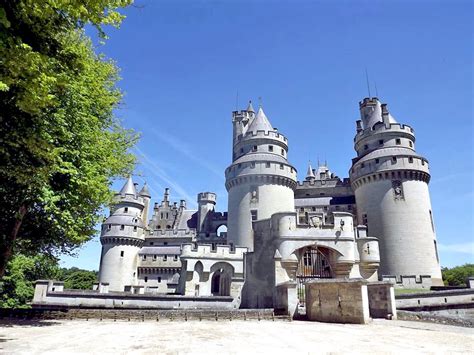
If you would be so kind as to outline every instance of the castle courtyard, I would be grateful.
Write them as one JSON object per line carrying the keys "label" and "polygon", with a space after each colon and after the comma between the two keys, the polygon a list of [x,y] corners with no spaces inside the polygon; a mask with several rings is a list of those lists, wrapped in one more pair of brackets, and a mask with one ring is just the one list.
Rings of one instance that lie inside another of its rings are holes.
{"label": "castle courtyard", "polygon": [[0,354],[52,354],[81,353],[149,354],[156,353],[164,354],[187,353],[212,354],[235,353],[287,353],[442,353],[471,353],[474,348],[474,333],[472,329],[449,325],[407,321],[399,321],[375,320],[368,325],[333,324],[301,321],[198,321],[152,321],[136,322],[103,320],[86,320],[4,322],[0,323]]}

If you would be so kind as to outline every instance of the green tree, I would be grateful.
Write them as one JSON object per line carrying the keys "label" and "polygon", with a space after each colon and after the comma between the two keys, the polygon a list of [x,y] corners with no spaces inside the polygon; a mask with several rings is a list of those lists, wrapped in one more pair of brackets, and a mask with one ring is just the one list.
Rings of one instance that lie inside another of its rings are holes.
{"label": "green tree", "polygon": [[5,308],[29,308],[28,302],[32,300],[34,293],[34,284],[37,279],[58,279],[61,275],[61,271],[55,258],[43,255],[38,255],[30,257],[23,255],[17,255],[9,261],[5,274],[0,283],[0,307]]}
{"label": "green tree", "polygon": [[75,268],[76,269],[63,278],[64,282],[64,287],[68,289],[76,289],[91,290],[95,282],[97,282],[97,273],[93,271],[79,269]]}
{"label": "green tree", "polygon": [[442,268],[442,274],[445,285],[454,286],[461,286],[466,284],[466,279],[469,277],[474,277],[474,264],[467,264],[462,265],[451,268],[446,267]]}
{"label": "green tree", "polygon": [[124,17],[116,9],[129,5],[132,0],[43,0],[0,0],[0,206],[0,277],[4,274],[7,263],[13,254],[22,253],[26,255],[68,253],[89,239],[95,232],[94,227],[101,219],[102,206],[111,200],[110,186],[114,178],[127,175],[132,171],[135,159],[129,150],[137,140],[136,134],[122,128],[114,113],[121,100],[121,93],[116,86],[118,70],[115,64],[96,52],[91,40],[85,35],[84,26],[90,24],[98,29],[99,35],[105,40],[104,25],[118,26]]}

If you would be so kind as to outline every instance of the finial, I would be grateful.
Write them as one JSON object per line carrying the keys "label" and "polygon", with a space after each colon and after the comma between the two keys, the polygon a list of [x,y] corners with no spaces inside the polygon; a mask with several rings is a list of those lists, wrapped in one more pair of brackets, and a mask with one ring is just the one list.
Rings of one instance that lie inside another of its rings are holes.
{"label": "finial", "polygon": [[260,96],[258,97],[259,103],[259,108],[262,108],[262,97]]}

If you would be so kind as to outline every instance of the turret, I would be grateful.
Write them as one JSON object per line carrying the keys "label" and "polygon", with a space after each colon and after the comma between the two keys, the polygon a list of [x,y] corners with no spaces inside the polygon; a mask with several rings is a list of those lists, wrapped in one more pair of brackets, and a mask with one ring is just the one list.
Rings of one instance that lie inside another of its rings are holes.
{"label": "turret", "polygon": [[100,283],[109,283],[109,291],[124,291],[125,286],[136,284],[136,272],[138,251],[142,246],[144,242],[144,233],[145,225],[142,219],[145,203],[144,198],[137,193],[135,186],[130,176],[120,192],[115,195],[111,209],[111,214],[102,224],[100,241],[102,245],[102,249],[99,276]]}
{"label": "turret", "polygon": [[197,232],[199,233],[203,232],[207,230],[207,223],[209,223],[209,214],[215,210],[216,200],[216,194],[211,192],[203,192],[198,194],[198,217]]}
{"label": "turret", "polygon": [[314,181],[315,179],[315,177],[313,169],[310,162],[309,162],[306,176],[305,180],[308,181]]}
{"label": "turret", "polygon": [[[288,145],[287,138],[277,131],[271,124],[261,106],[256,115],[251,111],[233,112],[233,119],[234,126],[233,157],[232,163],[226,170],[226,187],[229,194],[228,199],[228,241],[237,246],[243,246],[253,250],[253,238],[252,221],[270,218],[273,213],[281,212],[294,211],[294,190],[296,186],[296,170],[287,160]],[[238,130],[236,133],[236,122],[241,122]],[[251,106],[247,110],[254,110]]]}
{"label": "turret", "polygon": [[144,207],[142,215],[142,219],[146,227],[148,224],[148,216],[150,205],[151,196],[150,193],[147,183],[145,182],[140,192],[139,191],[139,196],[143,198],[144,203]]}
{"label": "turret", "polygon": [[365,98],[359,105],[362,119],[357,122],[356,135],[354,139],[354,147],[358,155],[353,160],[350,175],[351,184],[355,193],[359,223],[367,225],[369,235],[379,238],[381,261],[379,276],[418,276],[430,275],[432,283],[442,285],[428,184],[430,179],[428,163],[426,159],[415,151],[415,132],[410,126],[398,123],[390,113],[386,104],[381,104],[377,98]]}

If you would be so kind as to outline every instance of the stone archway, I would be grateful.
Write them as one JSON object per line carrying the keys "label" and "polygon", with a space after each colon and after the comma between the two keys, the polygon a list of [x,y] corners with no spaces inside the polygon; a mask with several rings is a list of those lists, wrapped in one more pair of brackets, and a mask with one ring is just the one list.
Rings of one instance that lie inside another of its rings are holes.
{"label": "stone archway", "polygon": [[211,282],[211,294],[214,296],[230,296],[231,285],[232,277],[234,273],[234,268],[229,264],[225,262],[221,262],[214,264],[211,268],[211,275],[212,273]]}

